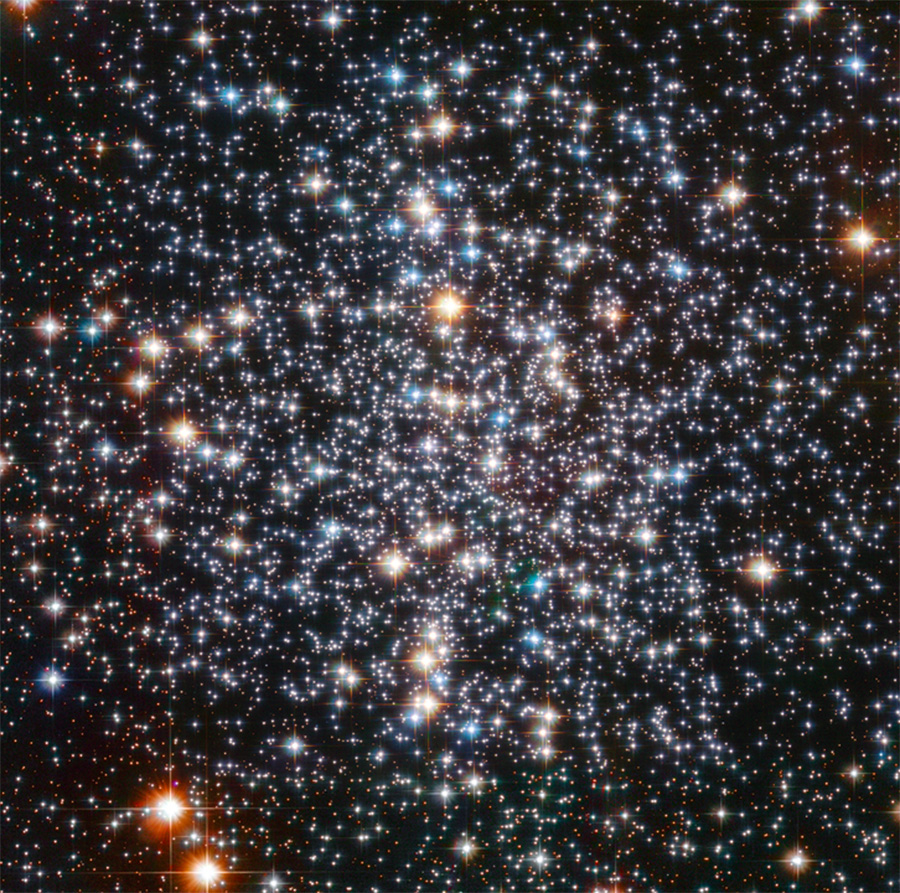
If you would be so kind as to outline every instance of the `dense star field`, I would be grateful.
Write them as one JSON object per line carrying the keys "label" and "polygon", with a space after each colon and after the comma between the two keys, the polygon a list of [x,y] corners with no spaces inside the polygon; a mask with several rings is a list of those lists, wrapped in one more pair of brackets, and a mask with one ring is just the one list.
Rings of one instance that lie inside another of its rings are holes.
{"label": "dense star field", "polygon": [[900,887],[900,777],[898,773],[898,219],[900,211],[900,8],[896,3],[264,2],[13,2],[2,5],[2,536],[2,889],[11,893],[546,891],[597,893],[800,891],[887,893]]}

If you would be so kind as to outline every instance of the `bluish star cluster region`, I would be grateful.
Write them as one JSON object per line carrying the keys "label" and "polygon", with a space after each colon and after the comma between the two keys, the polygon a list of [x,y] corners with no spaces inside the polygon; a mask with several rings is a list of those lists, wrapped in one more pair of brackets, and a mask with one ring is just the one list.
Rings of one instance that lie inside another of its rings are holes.
{"label": "bluish star cluster region", "polygon": [[899,877],[897,478],[900,17],[896,3],[49,3],[21,0],[2,6],[3,361],[2,378],[2,889],[13,891],[604,891],[894,891]]}

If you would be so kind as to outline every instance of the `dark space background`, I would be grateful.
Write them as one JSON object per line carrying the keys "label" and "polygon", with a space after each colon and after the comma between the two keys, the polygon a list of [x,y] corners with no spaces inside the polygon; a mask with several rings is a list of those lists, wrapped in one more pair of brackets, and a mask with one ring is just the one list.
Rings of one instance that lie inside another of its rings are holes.
{"label": "dark space background", "polygon": [[897,519],[899,10],[896,3],[37,3],[4,2],[2,15],[2,581],[2,886],[3,891],[711,891],[894,891],[899,880]]}

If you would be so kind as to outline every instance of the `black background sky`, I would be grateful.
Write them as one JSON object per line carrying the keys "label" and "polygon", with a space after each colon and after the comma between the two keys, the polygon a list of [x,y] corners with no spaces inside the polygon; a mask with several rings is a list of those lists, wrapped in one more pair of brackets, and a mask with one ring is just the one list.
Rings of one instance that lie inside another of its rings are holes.
{"label": "black background sky", "polygon": [[2,5],[2,572],[2,889],[10,891],[776,891],[889,891],[898,887],[897,456],[899,33],[897,3],[36,3]]}

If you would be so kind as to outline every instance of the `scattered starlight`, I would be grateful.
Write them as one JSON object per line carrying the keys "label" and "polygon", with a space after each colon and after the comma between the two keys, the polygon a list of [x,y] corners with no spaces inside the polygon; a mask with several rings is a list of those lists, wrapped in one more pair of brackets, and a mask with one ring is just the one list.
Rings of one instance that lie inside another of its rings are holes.
{"label": "scattered starlight", "polygon": [[55,893],[80,890],[324,893],[406,891],[898,891],[897,347],[900,24],[895,3],[249,3],[56,4],[11,0],[2,5],[4,306],[0,446],[3,597],[3,889]]}

